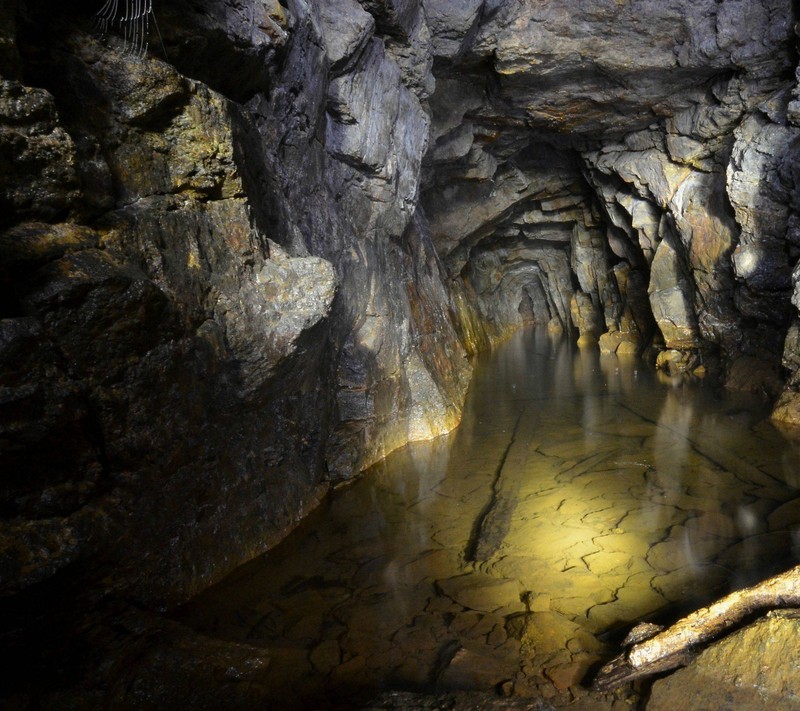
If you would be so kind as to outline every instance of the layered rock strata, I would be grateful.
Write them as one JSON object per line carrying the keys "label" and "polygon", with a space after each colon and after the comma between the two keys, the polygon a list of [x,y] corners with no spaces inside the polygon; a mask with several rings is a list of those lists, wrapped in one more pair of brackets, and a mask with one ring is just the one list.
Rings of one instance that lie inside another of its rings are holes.
{"label": "layered rock strata", "polygon": [[[585,340],[600,340],[603,351],[641,350],[653,340],[662,349],[658,363],[673,371],[715,368],[731,386],[776,394],[781,386],[779,354],[793,310],[789,301],[796,254],[790,235],[797,129],[794,111],[792,9],[786,2],[686,3],[595,3],[574,7],[568,3],[485,3],[454,52],[451,27],[433,44],[440,76],[432,101],[434,150],[428,154],[434,177],[423,195],[435,241],[454,279],[464,281],[488,320],[489,337],[529,319],[532,309],[539,324],[549,318],[578,329]],[[570,262],[566,281],[527,303],[543,282],[538,273],[558,271],[546,264],[557,232]],[[495,289],[507,272],[531,271],[524,288]],[[553,304],[572,300],[570,320]],[[532,245],[540,258],[520,256]]]}

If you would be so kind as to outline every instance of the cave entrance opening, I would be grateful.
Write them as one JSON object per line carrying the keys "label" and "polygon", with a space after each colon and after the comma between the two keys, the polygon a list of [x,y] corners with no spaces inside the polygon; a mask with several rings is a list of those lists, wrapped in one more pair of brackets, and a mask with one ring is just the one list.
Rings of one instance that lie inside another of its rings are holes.
{"label": "cave entrance opening", "polygon": [[182,621],[205,633],[263,648],[271,655],[267,684],[280,708],[303,707],[335,698],[344,703],[365,701],[381,689],[502,689],[517,695],[543,694],[556,701],[598,661],[614,653],[603,644],[611,633],[641,618],[674,613],[679,605],[741,585],[793,562],[792,526],[797,525],[800,454],[763,420],[763,404],[673,379],[644,367],[638,358],[601,357],[595,349],[581,349],[541,328],[521,331],[502,346],[478,360],[461,427],[446,437],[401,448],[376,466],[361,481],[333,495],[278,547],[243,567],[177,612]]}

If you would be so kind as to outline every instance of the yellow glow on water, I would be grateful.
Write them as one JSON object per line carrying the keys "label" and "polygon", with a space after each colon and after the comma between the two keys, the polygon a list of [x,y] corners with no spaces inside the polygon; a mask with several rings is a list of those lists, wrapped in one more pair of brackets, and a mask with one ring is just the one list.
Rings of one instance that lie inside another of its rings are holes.
{"label": "yellow glow on water", "polygon": [[638,619],[698,594],[720,590],[772,556],[792,556],[792,534],[800,523],[797,485],[798,453],[739,404],[677,379],[664,386],[647,366],[634,359],[602,358],[541,334],[521,334],[477,366],[461,426],[450,435],[399,450],[373,469],[363,481],[335,496],[274,551],[200,597],[182,615],[202,631],[277,651],[269,683],[277,690],[302,686],[309,697],[345,688],[382,688],[389,685],[490,689],[511,679],[516,690],[571,685],[605,652],[594,635]]}

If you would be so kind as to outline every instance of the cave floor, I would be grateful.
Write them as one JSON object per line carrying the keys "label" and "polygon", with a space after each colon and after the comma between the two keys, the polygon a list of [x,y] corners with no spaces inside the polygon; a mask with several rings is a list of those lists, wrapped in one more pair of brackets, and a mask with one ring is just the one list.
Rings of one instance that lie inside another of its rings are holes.
{"label": "cave floor", "polygon": [[175,613],[178,619],[204,634],[265,649],[269,655],[268,684],[280,708],[349,708],[387,689],[432,691],[477,690],[544,700],[554,707],[629,708],[634,699],[590,694],[582,685],[598,662],[614,654],[620,638],[633,623],[644,618],[666,619],[794,561],[792,531],[800,521],[800,452],[762,419],[763,408],[696,383],[666,379],[636,359],[624,360],[577,349],[540,331],[525,331],[478,362],[461,426],[451,435],[394,452],[355,484],[336,493],[278,548],[243,567]]}

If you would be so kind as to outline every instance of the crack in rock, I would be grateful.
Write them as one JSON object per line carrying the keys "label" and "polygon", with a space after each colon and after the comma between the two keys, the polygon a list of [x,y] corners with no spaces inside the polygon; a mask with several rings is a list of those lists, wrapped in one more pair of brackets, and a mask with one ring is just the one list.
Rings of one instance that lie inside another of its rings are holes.
{"label": "crack in rock", "polygon": [[528,408],[526,404],[520,412],[514,424],[509,441],[498,463],[491,486],[491,495],[489,501],[476,519],[474,527],[465,551],[465,561],[470,562],[486,561],[498,550],[509,529],[511,515],[516,505],[515,495],[518,484],[514,486],[514,491],[503,492],[503,473],[509,454],[514,446],[521,423]]}

